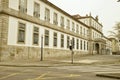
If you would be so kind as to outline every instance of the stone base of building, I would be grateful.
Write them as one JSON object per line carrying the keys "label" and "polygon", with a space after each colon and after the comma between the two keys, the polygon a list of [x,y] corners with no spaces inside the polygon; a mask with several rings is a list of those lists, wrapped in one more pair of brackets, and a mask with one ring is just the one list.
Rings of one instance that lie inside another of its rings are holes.
{"label": "stone base of building", "polygon": [[[34,59],[40,59],[41,57],[41,48],[35,47],[30,47],[16,46],[7,46],[4,48],[3,47],[1,51],[0,55],[1,53],[0,59],[1,57],[1,61],[15,60],[19,60]],[[60,49],[56,49],[44,48],[43,51],[43,58],[46,59],[51,58],[64,57],[71,56],[71,52],[68,48],[68,50]],[[89,52],[79,51],[74,51],[74,55],[87,55],[88,53]]]}

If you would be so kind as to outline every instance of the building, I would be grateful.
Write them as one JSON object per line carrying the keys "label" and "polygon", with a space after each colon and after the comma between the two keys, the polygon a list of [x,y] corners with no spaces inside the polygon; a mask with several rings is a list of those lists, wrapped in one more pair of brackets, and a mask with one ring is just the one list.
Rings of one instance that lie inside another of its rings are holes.
{"label": "building", "polygon": [[115,54],[120,54],[120,47],[118,39],[114,38],[109,38],[111,41],[112,52],[113,56]]}
{"label": "building", "polygon": [[90,45],[89,52],[92,54],[104,54],[105,51],[102,51],[106,49],[106,42],[104,38],[104,36],[102,30],[103,26],[99,21],[99,19],[97,15],[95,18],[91,16],[91,12],[88,16],[88,14],[85,16],[81,16],[77,14],[78,15],[73,15],[73,17],[74,17],[88,26],[89,26],[89,47]]}
{"label": "building", "polygon": [[103,53],[104,54],[112,55],[112,43],[111,39],[108,38],[104,36],[104,38],[102,39],[104,39],[106,43],[106,47]]}
{"label": "building", "polygon": [[102,31],[102,24],[99,23],[98,18],[99,17],[93,18],[90,14],[89,16],[87,15],[84,17],[79,16],[79,18],[76,18],[76,17],[69,14],[61,9],[50,2],[46,0],[1,0],[0,3],[0,60],[19,59],[39,58],[41,57],[41,47],[43,47],[44,53],[44,58],[50,57],[54,57],[65,56],[70,55],[71,51],[68,49],[71,43],[75,54],[77,55],[84,54],[101,54],[101,49],[105,48],[104,43],[105,43],[102,39],[103,34]]}

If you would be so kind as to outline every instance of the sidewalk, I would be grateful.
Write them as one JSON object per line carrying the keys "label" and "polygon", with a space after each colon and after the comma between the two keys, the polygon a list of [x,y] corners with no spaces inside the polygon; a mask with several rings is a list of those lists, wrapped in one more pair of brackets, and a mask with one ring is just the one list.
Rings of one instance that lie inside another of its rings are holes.
{"label": "sidewalk", "polygon": [[70,66],[79,65],[77,66],[82,65],[88,65],[103,64],[101,65],[108,64],[116,64],[120,63],[120,55],[92,55],[88,56],[78,56],[80,57],[76,56],[74,58],[74,64],[71,64],[71,59],[70,57],[68,58],[63,57],[65,58],[60,58],[52,59],[54,58],[50,59],[41,61],[39,59],[33,60],[26,60],[14,61],[4,62],[0,62],[0,66],[6,66],[21,67],[46,67],[61,66]]}

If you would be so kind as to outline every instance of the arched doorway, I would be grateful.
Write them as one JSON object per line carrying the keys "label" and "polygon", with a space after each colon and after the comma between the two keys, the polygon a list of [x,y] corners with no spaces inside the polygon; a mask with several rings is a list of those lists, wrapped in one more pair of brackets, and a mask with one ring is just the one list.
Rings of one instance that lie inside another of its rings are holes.
{"label": "arched doorway", "polygon": [[95,46],[95,48],[97,52],[98,55],[99,53],[99,48],[100,48],[98,43],[96,43]]}

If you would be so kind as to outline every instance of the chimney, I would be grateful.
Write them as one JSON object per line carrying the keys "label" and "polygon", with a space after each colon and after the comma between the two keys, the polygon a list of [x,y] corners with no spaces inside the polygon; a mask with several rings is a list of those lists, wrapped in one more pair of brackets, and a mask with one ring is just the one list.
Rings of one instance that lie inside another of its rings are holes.
{"label": "chimney", "polygon": [[95,18],[98,23],[99,18],[98,20],[98,16],[95,17]]}

